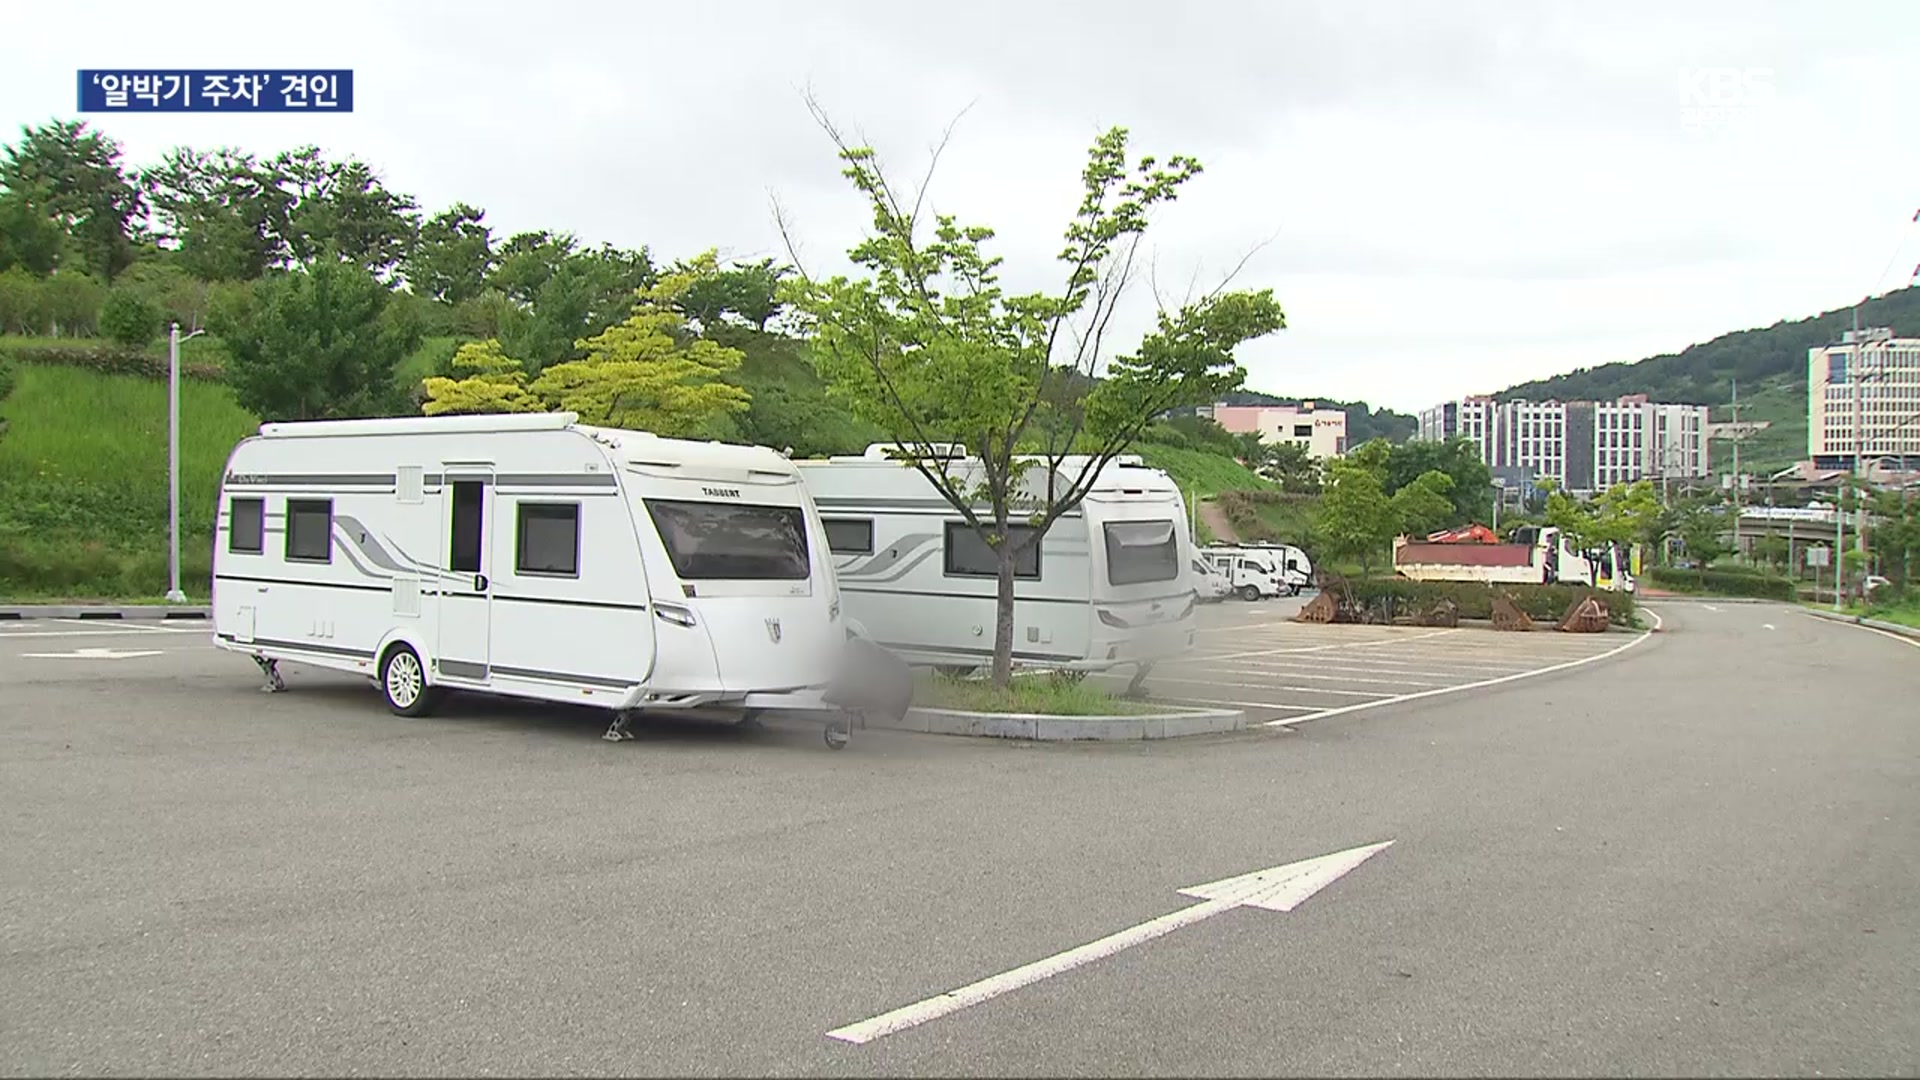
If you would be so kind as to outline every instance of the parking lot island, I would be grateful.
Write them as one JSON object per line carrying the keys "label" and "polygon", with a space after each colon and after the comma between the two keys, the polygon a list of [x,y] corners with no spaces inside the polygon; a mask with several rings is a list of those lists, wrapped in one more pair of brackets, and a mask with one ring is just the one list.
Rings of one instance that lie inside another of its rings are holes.
{"label": "parking lot island", "polygon": [[922,733],[1048,741],[1100,740],[1117,741],[1170,738],[1237,731],[1248,726],[1244,710],[1160,707],[1150,712],[1097,716],[969,711],[945,708],[915,707],[899,720],[869,721],[875,726]]}

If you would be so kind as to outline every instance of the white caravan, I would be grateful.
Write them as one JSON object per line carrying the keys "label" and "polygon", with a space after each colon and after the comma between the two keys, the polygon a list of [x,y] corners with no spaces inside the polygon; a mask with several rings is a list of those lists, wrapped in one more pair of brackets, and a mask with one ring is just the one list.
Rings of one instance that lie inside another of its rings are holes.
{"label": "white caravan", "polygon": [[395,713],[420,716],[448,689],[607,707],[616,713],[607,738],[631,738],[626,722],[634,711],[681,710],[741,720],[762,709],[825,710],[831,746],[846,741],[824,696],[846,656],[846,633],[819,517],[792,463],[771,449],[657,437],[648,433],[580,425],[572,412],[264,424],[232,451],[221,486],[213,567],[213,629],[218,646],[254,657],[274,690],[285,689],[277,664],[290,661],[369,676]]}
{"label": "white caravan", "polygon": [[1233,592],[1241,598],[1250,601],[1281,596],[1286,586],[1278,555],[1271,550],[1229,545],[1209,545],[1199,550],[1199,555],[1226,577]]}
{"label": "white caravan", "polygon": [[[1013,660],[1020,665],[1088,672],[1132,665],[1136,693],[1153,662],[1186,652],[1193,645],[1196,596],[1191,566],[1193,550],[1183,499],[1175,482],[1134,455],[1122,455],[1100,472],[1083,502],[1017,555]],[[823,519],[848,617],[856,631],[916,666],[973,669],[990,661],[994,643],[997,562],[994,553],[927,479],[887,444],[876,444],[861,455],[796,462]],[[949,445],[948,473],[968,485],[978,482],[979,463]],[[1070,456],[1060,466],[1055,490],[1065,490],[1089,460]],[[1029,491],[1045,493],[1044,469],[1033,468],[1024,477]],[[1031,526],[1013,524],[1016,538]]]}

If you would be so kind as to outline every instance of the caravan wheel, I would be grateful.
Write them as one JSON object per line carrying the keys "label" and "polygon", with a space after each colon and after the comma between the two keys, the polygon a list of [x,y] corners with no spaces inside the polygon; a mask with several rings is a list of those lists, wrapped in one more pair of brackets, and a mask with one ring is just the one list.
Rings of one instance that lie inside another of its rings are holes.
{"label": "caravan wheel", "polygon": [[381,665],[379,683],[382,694],[390,710],[399,715],[412,717],[423,715],[432,709],[436,695],[433,688],[427,685],[423,666],[416,652],[409,646],[400,643],[388,651]]}

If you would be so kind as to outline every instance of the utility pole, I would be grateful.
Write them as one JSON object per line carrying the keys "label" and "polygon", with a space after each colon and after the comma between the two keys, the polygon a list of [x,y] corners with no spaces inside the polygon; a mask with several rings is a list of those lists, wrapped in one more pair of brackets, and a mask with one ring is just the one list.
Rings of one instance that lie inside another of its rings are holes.
{"label": "utility pole", "polygon": [[204,332],[197,329],[182,338],[177,320],[171,324],[169,339],[169,469],[170,528],[169,590],[166,595],[167,602],[174,604],[185,603],[187,598],[181,588],[180,552],[179,471],[179,407],[180,343]]}
{"label": "utility pole", "polygon": [[1741,479],[1739,449],[1741,434],[1738,417],[1737,379],[1731,379],[1731,402],[1730,406],[1732,423],[1730,431],[1732,444],[1733,464],[1732,486],[1733,494],[1733,536],[1736,557],[1744,558],[1741,543]]}

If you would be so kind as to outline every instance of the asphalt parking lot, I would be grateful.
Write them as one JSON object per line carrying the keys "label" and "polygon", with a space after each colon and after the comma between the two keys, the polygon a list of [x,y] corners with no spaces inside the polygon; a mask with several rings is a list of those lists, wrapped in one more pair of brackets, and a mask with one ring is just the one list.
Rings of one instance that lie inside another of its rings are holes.
{"label": "asphalt parking lot", "polygon": [[1526,633],[1498,633],[1483,625],[1437,628],[1302,624],[1289,620],[1307,598],[1245,602],[1229,600],[1201,608],[1199,638],[1194,654],[1156,668],[1147,682],[1150,695],[1167,703],[1244,709],[1250,724],[1306,722],[1331,715],[1511,681],[1547,670],[1582,664],[1627,647],[1640,636],[1622,632],[1571,634],[1542,629]]}

